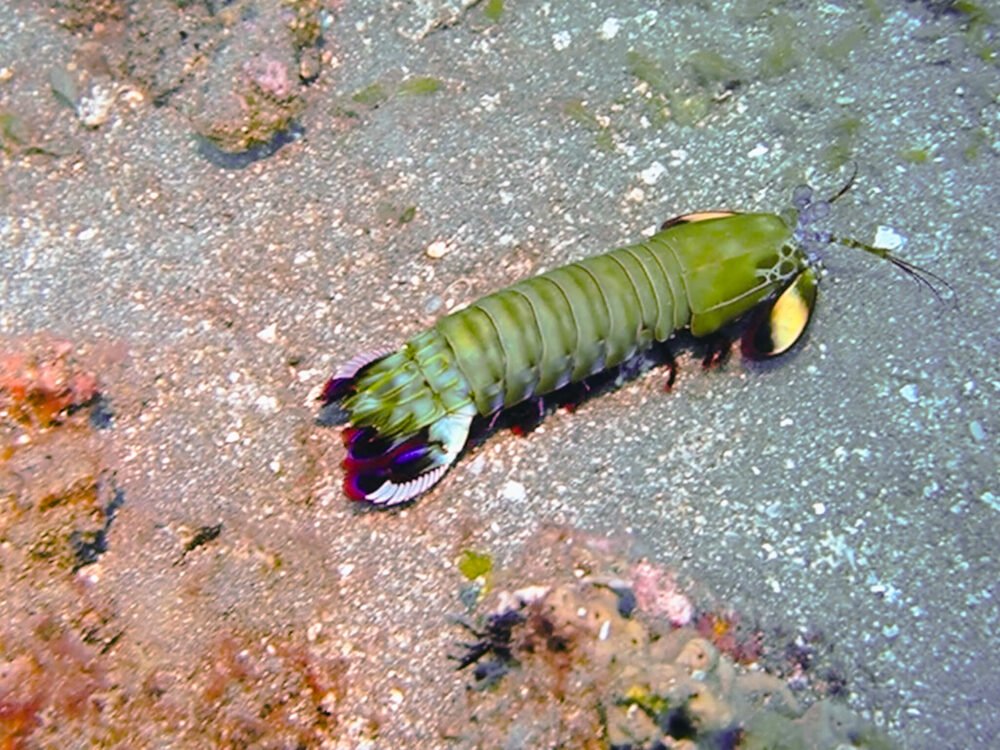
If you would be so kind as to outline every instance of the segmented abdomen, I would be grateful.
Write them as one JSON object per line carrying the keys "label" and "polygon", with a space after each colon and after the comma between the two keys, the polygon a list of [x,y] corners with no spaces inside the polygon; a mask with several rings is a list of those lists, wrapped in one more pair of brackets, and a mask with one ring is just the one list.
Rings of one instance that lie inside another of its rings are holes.
{"label": "segmented abdomen", "polygon": [[563,266],[507,287],[439,320],[435,328],[445,339],[454,353],[458,370],[464,375],[477,410],[484,415],[582,379],[601,370],[618,365],[658,341],[663,341],[690,321],[690,304],[684,286],[679,256],[667,239],[658,234],[649,240]]}

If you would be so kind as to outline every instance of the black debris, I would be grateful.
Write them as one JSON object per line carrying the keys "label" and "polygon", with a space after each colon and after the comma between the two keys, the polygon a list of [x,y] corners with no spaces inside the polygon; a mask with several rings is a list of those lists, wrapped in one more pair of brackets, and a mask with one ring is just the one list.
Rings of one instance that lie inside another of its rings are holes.
{"label": "black debris", "polygon": [[123,490],[114,486],[112,481],[112,497],[103,509],[104,523],[102,527],[96,530],[88,531],[74,530],[69,537],[69,542],[72,548],[76,559],[73,568],[74,572],[85,566],[95,563],[108,549],[108,533],[118,510],[125,503],[125,495]]}
{"label": "black debris", "polygon": [[185,546],[185,554],[218,538],[224,525],[221,522],[212,526],[202,526]]}

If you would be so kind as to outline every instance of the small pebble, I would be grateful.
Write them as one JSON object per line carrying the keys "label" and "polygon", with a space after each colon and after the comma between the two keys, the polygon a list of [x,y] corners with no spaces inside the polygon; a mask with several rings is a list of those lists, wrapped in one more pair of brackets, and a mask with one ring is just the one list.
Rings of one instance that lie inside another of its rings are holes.
{"label": "small pebble", "polygon": [[1000,512],[1000,499],[993,492],[987,491],[981,494],[979,499],[996,512]]}
{"label": "small pebble", "polygon": [[598,637],[599,641],[606,641],[610,634],[611,624],[611,620],[605,620],[602,624],[599,630]]}
{"label": "small pebble", "polygon": [[424,311],[428,314],[432,314],[437,312],[443,307],[443,301],[441,297],[437,295],[431,295],[426,301],[424,305]]}
{"label": "small pebble", "polygon": [[257,409],[265,413],[273,413],[277,411],[278,407],[277,399],[273,396],[265,395],[261,395],[256,398],[254,402]]}
{"label": "small pebble", "polygon": [[399,707],[403,703],[404,697],[403,693],[398,689],[394,688],[389,691],[389,701],[394,709]]}
{"label": "small pebble", "polygon": [[656,161],[640,173],[640,179],[647,185],[654,185],[667,171],[665,166],[661,163]]}
{"label": "small pebble", "polygon": [[896,250],[902,247],[906,243],[906,238],[891,227],[887,226],[878,226],[876,232],[874,242],[874,246],[891,250]]}
{"label": "small pebble", "polygon": [[440,259],[449,252],[449,246],[444,241],[438,240],[429,244],[425,251],[427,256],[433,259]]}
{"label": "small pebble", "polygon": [[276,324],[272,323],[256,333],[257,338],[266,343],[271,344],[275,343],[277,339]]}
{"label": "small pebble", "polygon": [[684,163],[688,159],[689,155],[687,151],[683,149],[674,149],[669,152],[671,158],[670,162],[670,166],[678,166]]}
{"label": "small pebble", "polygon": [[612,17],[605,20],[598,33],[599,37],[604,40],[609,40],[615,37],[620,30],[621,26],[620,21],[616,18]]}
{"label": "small pebble", "polygon": [[506,483],[502,491],[501,495],[503,499],[518,502],[525,501],[527,494],[524,485],[519,482],[511,480]]}
{"label": "small pebble", "polygon": [[90,128],[96,128],[105,123],[110,116],[117,93],[117,89],[110,84],[105,85],[95,84],[88,95],[80,99],[77,110],[78,117],[83,124]]}
{"label": "small pebble", "polygon": [[985,431],[981,423],[977,420],[974,420],[969,423],[969,430],[974,440],[978,442],[984,442],[986,438]]}
{"label": "small pebble", "polygon": [[552,36],[552,41],[554,48],[558,51],[562,51],[566,49],[570,46],[572,39],[571,34],[567,31],[560,31]]}

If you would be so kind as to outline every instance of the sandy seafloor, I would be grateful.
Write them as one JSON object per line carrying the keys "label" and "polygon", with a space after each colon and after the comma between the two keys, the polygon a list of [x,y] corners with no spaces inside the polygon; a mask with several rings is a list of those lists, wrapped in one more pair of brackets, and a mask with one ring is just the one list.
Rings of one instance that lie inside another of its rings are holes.
{"label": "sandy seafloor", "polygon": [[[509,1],[493,23],[482,5],[346,1],[327,7],[319,78],[301,91],[298,139],[241,169],[206,158],[193,133],[251,58],[275,43],[263,0],[199,54],[160,49],[165,81],[134,81],[123,70],[119,25],[60,24],[77,5],[4,1],[0,22],[0,105],[27,129],[0,154],[0,332],[9,344],[43,333],[68,340],[98,377],[114,415],[103,458],[124,498],[98,561],[73,572],[17,556],[9,531],[35,522],[4,498],[3,659],[42,615],[70,624],[82,599],[97,599],[106,636],[105,714],[87,721],[147,728],[119,741],[130,746],[200,746],[199,712],[175,707],[183,732],[165,735],[161,709],[115,709],[115,686],[148,668],[156,697],[204,679],[206,654],[223,647],[247,654],[269,640],[296,644],[342,671],[329,746],[441,748],[440,711],[466,688],[444,656],[461,634],[445,617],[462,611],[455,560],[462,548],[486,551],[505,570],[517,564],[522,546],[549,523],[620,536],[768,630],[821,632],[847,680],[850,703],[907,748],[986,748],[998,743],[1000,679],[1000,505],[996,453],[1000,126],[995,25],[916,2],[700,3]],[[712,373],[683,353],[677,386],[667,395],[656,371],[570,413],[558,412],[526,439],[504,431],[461,462],[433,492],[400,512],[368,513],[339,494],[341,447],[336,430],[315,426],[315,393],[335,366],[357,352],[397,344],[450,307],[540,270],[641,237],[670,215],[711,207],[780,211],[799,181],[833,193],[849,174],[856,162],[858,183],[834,208],[830,229],[870,243],[881,226],[906,239],[900,254],[949,280],[959,306],[942,303],[887,265],[854,251],[830,248],[816,316],[804,345],[774,368],[749,369],[736,358]],[[52,94],[51,75],[78,58],[108,45],[110,85],[123,87],[94,128]],[[697,80],[683,62],[699,49],[717,52],[740,68],[735,88]],[[83,743],[56,706],[24,747]],[[708,103],[693,126],[665,117],[670,91],[686,87]],[[668,82],[641,81],[631,49],[667,72]],[[219,537],[184,553],[199,529],[222,523]],[[441,89],[407,94],[402,81],[435,77]]]}

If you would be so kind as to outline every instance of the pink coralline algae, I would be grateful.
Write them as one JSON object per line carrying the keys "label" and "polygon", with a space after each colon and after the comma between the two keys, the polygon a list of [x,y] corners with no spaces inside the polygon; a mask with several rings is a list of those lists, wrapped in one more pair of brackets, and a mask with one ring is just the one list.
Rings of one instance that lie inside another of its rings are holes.
{"label": "pink coralline algae", "polygon": [[243,70],[246,77],[262,91],[280,100],[288,98],[293,92],[293,85],[289,78],[287,67],[283,62],[266,57],[258,57],[244,64]]}
{"label": "pink coralline algae", "polygon": [[669,572],[645,560],[636,564],[632,570],[632,584],[639,609],[650,615],[666,617],[674,627],[683,627],[691,622],[694,611],[691,601],[678,589],[676,580]]}

